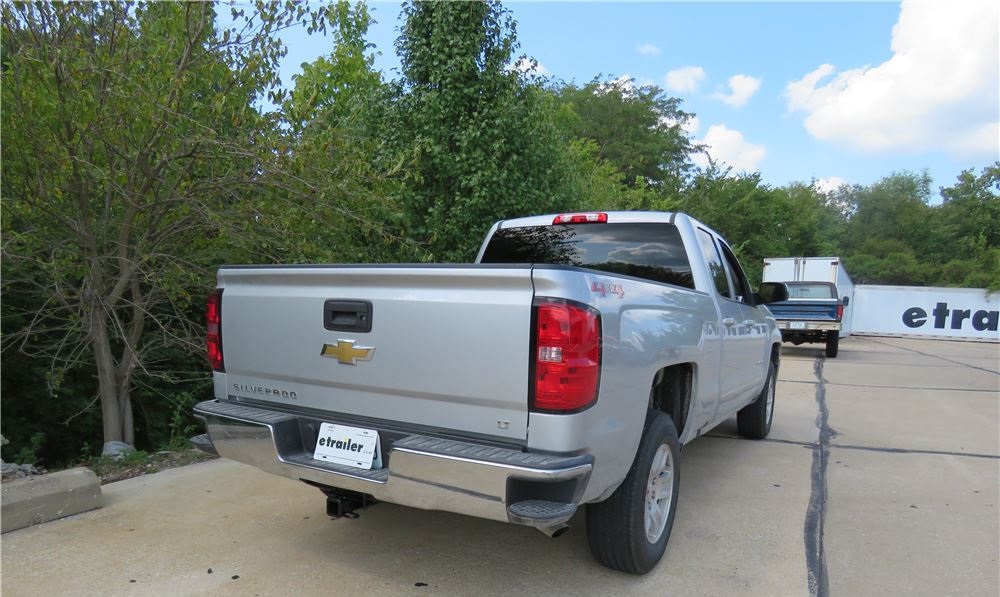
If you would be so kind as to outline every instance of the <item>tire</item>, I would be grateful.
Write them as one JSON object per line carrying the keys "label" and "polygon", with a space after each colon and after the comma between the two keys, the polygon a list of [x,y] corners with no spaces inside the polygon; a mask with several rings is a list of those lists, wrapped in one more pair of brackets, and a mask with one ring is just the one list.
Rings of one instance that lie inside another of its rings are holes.
{"label": "tire", "polygon": [[769,367],[765,383],[757,399],[740,410],[737,415],[738,430],[741,435],[750,439],[764,439],[769,433],[773,419],[774,413],[776,378],[776,365],[772,362]]}
{"label": "tire", "polygon": [[828,335],[826,341],[826,349],[825,353],[827,358],[836,358],[839,351],[839,333],[834,332],[829,334]]}
{"label": "tire", "polygon": [[[615,492],[605,501],[586,505],[586,522],[588,541],[593,556],[601,564],[612,569],[633,574],[646,574],[662,559],[672,528],[679,494],[680,446],[676,429],[670,416],[662,412],[650,410],[634,461],[625,479]],[[650,501],[653,507],[647,517],[647,496],[656,489],[661,497]],[[661,470],[654,483],[653,474],[654,463]]]}

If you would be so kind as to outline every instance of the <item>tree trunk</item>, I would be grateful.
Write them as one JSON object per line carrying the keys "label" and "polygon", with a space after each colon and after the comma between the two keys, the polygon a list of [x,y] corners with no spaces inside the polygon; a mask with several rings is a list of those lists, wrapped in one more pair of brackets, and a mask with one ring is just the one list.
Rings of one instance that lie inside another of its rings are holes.
{"label": "tree trunk", "polygon": [[[120,408],[122,432],[123,441],[134,447],[134,424],[131,400],[131,378],[136,365],[136,355],[130,343],[126,342],[116,375],[118,399]],[[141,323],[138,327],[139,334],[141,334]],[[132,341],[131,337],[127,340]]]}
{"label": "tree trunk", "polygon": [[119,402],[121,409],[121,421],[122,441],[134,447],[135,446],[133,413],[131,401],[130,392],[126,390],[124,393],[119,395]]}
{"label": "tree trunk", "polygon": [[142,337],[145,323],[145,311],[142,307],[148,295],[141,295],[138,282],[133,275],[130,281],[131,300],[133,305],[128,333],[124,339],[117,374],[119,404],[121,408],[121,420],[124,442],[134,446],[134,425],[131,398],[131,378],[138,363],[138,356],[136,348]]}
{"label": "tree trunk", "polygon": [[[108,316],[104,310],[99,298],[93,297],[89,303],[89,335],[97,370],[103,423],[103,437],[104,443],[115,441],[127,442],[130,446],[134,440],[132,436],[132,420],[131,405],[121,401],[116,380],[116,367],[107,330]],[[126,440],[126,416],[129,436]]]}

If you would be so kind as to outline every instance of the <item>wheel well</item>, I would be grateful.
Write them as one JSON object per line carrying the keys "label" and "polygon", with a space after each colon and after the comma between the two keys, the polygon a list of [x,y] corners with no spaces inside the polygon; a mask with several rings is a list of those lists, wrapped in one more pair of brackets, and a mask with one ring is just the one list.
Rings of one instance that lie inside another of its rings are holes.
{"label": "wheel well", "polygon": [[688,418],[693,382],[693,366],[689,363],[683,363],[663,368],[656,373],[653,381],[650,398],[650,408],[664,412],[671,416],[677,430],[678,436],[681,436]]}
{"label": "wheel well", "polygon": [[776,343],[772,345],[770,359],[774,366],[776,371],[777,371],[780,361],[781,343]]}

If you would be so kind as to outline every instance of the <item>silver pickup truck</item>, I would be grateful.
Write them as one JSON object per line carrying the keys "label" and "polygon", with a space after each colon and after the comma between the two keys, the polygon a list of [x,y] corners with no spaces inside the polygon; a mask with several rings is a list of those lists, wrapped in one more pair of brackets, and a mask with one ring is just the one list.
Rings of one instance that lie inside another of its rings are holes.
{"label": "silver pickup truck", "polygon": [[646,573],[660,560],[668,541],[677,505],[682,446],[735,414],[742,435],[763,439],[771,427],[781,336],[768,309],[751,289],[729,245],[717,234],[688,215],[652,212],[612,212],[539,216],[498,222],[488,233],[474,265],[225,266],[218,271],[218,286],[207,307],[207,351],[214,373],[214,399],[197,405],[194,412],[206,422],[207,433],[192,440],[204,450],[321,488],[331,516],[351,515],[376,500],[533,526],[553,537],[563,533],[580,506],[584,506],[590,549],[601,564],[630,573]]}

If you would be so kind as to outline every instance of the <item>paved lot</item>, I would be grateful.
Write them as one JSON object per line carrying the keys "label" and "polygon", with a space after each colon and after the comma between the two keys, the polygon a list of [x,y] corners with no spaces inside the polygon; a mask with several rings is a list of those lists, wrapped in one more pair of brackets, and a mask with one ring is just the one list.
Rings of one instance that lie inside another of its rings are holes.
{"label": "paved lot", "polygon": [[104,509],[2,536],[2,593],[7,597],[31,596],[344,595],[371,597],[383,595],[649,595],[997,596],[1000,487],[1000,344],[856,338],[843,341],[838,359],[824,360],[819,346],[785,347],[774,427],[768,441],[737,440],[733,420],[686,447],[677,520],[665,560],[651,573],[639,578],[607,571],[590,560],[581,519],[566,536],[553,540],[532,529],[380,503],[356,520],[328,520],[318,490],[231,462],[215,461],[105,486]]}

